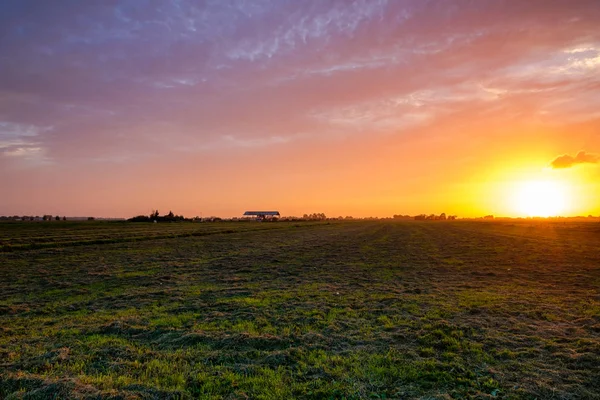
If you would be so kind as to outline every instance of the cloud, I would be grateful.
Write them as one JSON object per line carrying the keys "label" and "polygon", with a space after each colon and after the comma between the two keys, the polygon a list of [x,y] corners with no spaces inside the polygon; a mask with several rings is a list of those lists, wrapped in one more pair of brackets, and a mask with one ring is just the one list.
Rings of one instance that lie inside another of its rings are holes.
{"label": "cloud", "polygon": [[17,157],[31,159],[42,153],[44,149],[40,147],[40,135],[47,132],[52,131],[53,127],[43,127],[32,125],[8,122],[0,121],[0,156]]}
{"label": "cloud", "polygon": [[[600,33],[596,27],[600,12],[597,0],[579,0],[567,3],[532,0],[514,7],[501,0],[474,2],[467,0],[321,0],[299,2],[287,0],[178,0],[160,1],[160,7],[146,7],[132,0],[37,7],[35,0],[20,0],[0,5],[0,46],[5,50],[0,57],[0,121],[19,121],[19,126],[0,125],[0,149],[14,157],[24,153],[18,148],[43,148],[50,158],[65,164],[74,159],[122,160],[122,147],[142,153],[177,154],[180,148],[203,150],[207,144],[224,152],[233,146],[244,149],[293,142],[298,131],[320,140],[341,135],[402,134],[456,114],[468,115],[468,120],[499,114],[556,123],[586,122],[597,118],[600,101]],[[55,128],[47,135],[32,129],[48,126]]]}
{"label": "cloud", "polygon": [[570,155],[566,154],[558,157],[550,163],[553,169],[559,169],[570,168],[579,164],[595,164],[600,162],[600,155],[591,154],[581,151],[574,157]]}

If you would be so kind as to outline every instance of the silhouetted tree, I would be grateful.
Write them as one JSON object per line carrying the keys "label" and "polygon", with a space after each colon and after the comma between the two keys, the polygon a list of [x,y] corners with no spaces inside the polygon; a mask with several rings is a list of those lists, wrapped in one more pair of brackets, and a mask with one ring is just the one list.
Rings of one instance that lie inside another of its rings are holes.
{"label": "silhouetted tree", "polygon": [[133,222],[154,222],[152,221],[161,222],[169,222],[186,221],[186,218],[184,216],[175,214],[171,211],[166,215],[160,216],[158,210],[153,210],[149,216],[141,215],[136,216],[127,220]]}

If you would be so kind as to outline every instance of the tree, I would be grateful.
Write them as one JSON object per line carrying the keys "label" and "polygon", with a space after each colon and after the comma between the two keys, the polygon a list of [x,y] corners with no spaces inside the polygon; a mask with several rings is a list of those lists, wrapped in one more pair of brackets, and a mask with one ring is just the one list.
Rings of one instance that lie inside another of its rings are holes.
{"label": "tree", "polygon": [[61,220],[60,216],[57,215],[55,218],[56,221],[60,221]]}

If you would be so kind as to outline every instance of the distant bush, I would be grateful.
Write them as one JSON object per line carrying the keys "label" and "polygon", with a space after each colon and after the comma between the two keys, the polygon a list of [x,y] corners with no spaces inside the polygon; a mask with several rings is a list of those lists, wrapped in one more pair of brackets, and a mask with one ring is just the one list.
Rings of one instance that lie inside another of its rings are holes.
{"label": "distant bush", "polygon": [[152,222],[152,219],[149,217],[144,215],[140,215],[128,219],[127,221],[134,222]]}

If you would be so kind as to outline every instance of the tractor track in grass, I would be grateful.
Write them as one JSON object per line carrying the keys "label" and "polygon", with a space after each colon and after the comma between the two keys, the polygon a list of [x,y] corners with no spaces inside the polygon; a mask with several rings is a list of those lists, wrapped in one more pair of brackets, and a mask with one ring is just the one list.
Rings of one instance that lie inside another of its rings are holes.
{"label": "tractor track in grass", "polygon": [[[222,234],[230,234],[242,232],[267,231],[274,229],[284,229],[289,226],[278,226],[265,228],[257,227],[249,229],[238,230],[234,229],[221,229],[210,231],[200,229],[192,231],[161,233],[153,232],[152,235],[137,236],[130,234],[136,232],[124,226],[125,235],[114,237],[96,237],[106,235],[105,231],[101,229],[95,231],[91,230],[88,236],[81,235],[80,240],[64,240],[67,239],[73,239],[67,231],[56,230],[54,237],[49,238],[57,241],[46,241],[47,236],[37,237],[28,237],[15,244],[11,244],[6,238],[0,242],[0,252],[9,252],[66,247],[135,242],[154,240],[183,238],[188,237],[199,237]],[[307,227],[312,225],[304,223],[296,227]],[[21,243],[24,241],[29,241],[29,243]],[[145,233],[149,233],[146,229]],[[90,240],[89,236],[93,236]]]}

